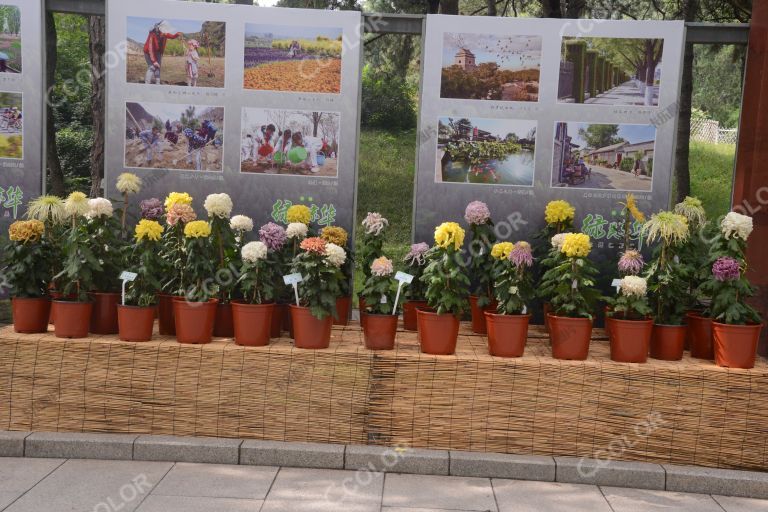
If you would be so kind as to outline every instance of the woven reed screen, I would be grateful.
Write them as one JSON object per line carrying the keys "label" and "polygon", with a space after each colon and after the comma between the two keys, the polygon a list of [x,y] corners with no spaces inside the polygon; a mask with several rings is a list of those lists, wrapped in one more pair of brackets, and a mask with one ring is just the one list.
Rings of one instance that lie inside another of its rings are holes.
{"label": "woven reed screen", "polygon": [[484,338],[462,331],[456,356],[427,356],[419,353],[415,334],[400,332],[396,351],[375,353],[364,349],[358,328],[335,329],[330,350],[308,351],[293,349],[290,340],[281,339],[264,348],[243,348],[222,340],[203,346],[186,346],[164,339],[147,343],[122,343],[111,337],[95,337],[84,340],[60,340],[48,335],[17,335],[9,328],[0,329],[0,429],[13,430],[119,432],[232,437],[273,440],[392,445],[526,454],[569,455],[722,467],[761,469],[768,467],[768,363],[761,358],[754,370],[730,370],[687,357],[681,362],[655,361],[643,365],[611,363],[605,339],[595,339],[587,362],[553,361],[543,333],[533,326],[525,356],[514,360],[489,357]]}

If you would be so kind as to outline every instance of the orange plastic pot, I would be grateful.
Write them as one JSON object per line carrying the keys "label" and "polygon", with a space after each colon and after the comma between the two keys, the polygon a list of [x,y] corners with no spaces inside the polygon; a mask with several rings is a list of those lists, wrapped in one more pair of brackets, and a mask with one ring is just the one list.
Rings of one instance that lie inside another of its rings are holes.
{"label": "orange plastic pot", "polygon": [[90,323],[93,306],[92,302],[61,301],[57,300],[52,303],[53,313],[56,319],[54,330],[55,336],[61,338],[82,338],[87,337]]}
{"label": "orange plastic pot", "polygon": [[712,334],[714,350],[714,358],[717,365],[723,367],[749,369],[754,367],[757,346],[763,324],[735,325],[724,324],[712,321]]}
{"label": "orange plastic pot", "polygon": [[281,338],[284,316],[289,316],[288,308],[288,304],[274,304],[271,320],[271,325],[270,338]]}
{"label": "orange plastic pot", "polygon": [[120,302],[122,296],[118,293],[104,292],[90,292],[89,296],[93,304],[89,331],[94,334],[118,334],[118,329],[117,306]]}
{"label": "orange plastic pot", "polygon": [[216,337],[232,338],[234,336],[233,313],[231,303],[225,303],[219,302],[216,307],[216,311],[214,325],[213,336]]}
{"label": "orange plastic pot", "polygon": [[155,307],[141,307],[117,304],[117,311],[119,330],[119,338],[124,341],[135,342],[143,342],[151,340],[154,323],[155,311]]}
{"label": "orange plastic pot", "polygon": [[458,318],[454,315],[449,313],[443,314],[438,314],[434,312],[421,309],[417,311],[417,319],[421,352],[428,354],[439,355],[450,355],[455,353],[460,323]]}
{"label": "orange plastic pot", "polygon": [[519,357],[523,355],[527,339],[528,328],[531,315],[508,315],[496,314],[489,312],[485,312],[488,335],[488,345],[490,355],[501,357]]}
{"label": "orange plastic pot", "polygon": [[47,332],[51,308],[51,301],[49,297],[30,298],[12,297],[12,314],[15,333],[43,333]]}
{"label": "orange plastic pot", "polygon": [[398,315],[374,314],[366,314],[366,320],[364,330],[363,328],[365,347],[371,350],[391,350],[394,348],[398,322]]}
{"label": "orange plastic pot", "polygon": [[309,308],[292,305],[290,307],[292,322],[294,333],[294,344],[296,348],[311,349],[324,349],[329,347],[332,327],[333,323],[333,317],[329,316],[323,319],[319,319],[313,316]]}
{"label": "orange plastic pot", "polygon": [[712,319],[707,317],[700,316],[697,312],[690,312],[686,314],[688,329],[688,339],[691,356],[695,358],[706,359],[710,360],[714,359],[714,351],[712,335]]}
{"label": "orange plastic pot", "polygon": [[406,301],[403,305],[403,319],[404,329],[410,331],[418,331],[417,318],[417,309],[420,308],[427,307],[428,303],[425,301]]}
{"label": "orange plastic pot", "polygon": [[487,311],[495,312],[497,308],[497,302],[492,300],[488,305],[481,308],[478,305],[479,296],[471,295],[469,299],[470,305],[472,325],[472,332],[478,334],[487,334],[487,329],[485,313]]}
{"label": "orange plastic pot", "polygon": [[336,299],[337,318],[334,318],[333,325],[346,326],[349,324],[349,320],[352,300],[351,296],[346,296],[344,297],[340,297]]}
{"label": "orange plastic pot", "polygon": [[611,317],[607,317],[606,322],[606,326],[610,326],[610,335],[609,339],[611,360],[619,362],[636,363],[644,363],[647,361],[653,328],[653,320],[628,320]]}
{"label": "orange plastic pot", "polygon": [[664,325],[654,324],[652,334],[650,352],[651,357],[655,359],[673,361],[681,360],[683,355],[687,329],[686,325]]}
{"label": "orange plastic pot", "polygon": [[249,304],[242,301],[232,301],[231,306],[232,312],[235,342],[239,345],[248,346],[265,346],[269,344],[272,327],[272,317],[276,308],[274,304]]}
{"label": "orange plastic pot", "polygon": [[175,323],[173,305],[173,300],[178,296],[167,294],[157,294],[158,302],[158,331],[160,335],[175,335]]}
{"label": "orange plastic pot", "polygon": [[574,360],[584,360],[588,357],[592,328],[592,320],[588,318],[576,318],[556,316],[550,313],[548,316],[552,355],[555,359]]}
{"label": "orange plastic pot", "polygon": [[206,302],[194,302],[188,301],[183,297],[176,297],[173,301],[173,309],[175,324],[176,338],[179,343],[188,344],[206,344],[212,342],[213,331],[216,313],[217,299],[211,299]]}

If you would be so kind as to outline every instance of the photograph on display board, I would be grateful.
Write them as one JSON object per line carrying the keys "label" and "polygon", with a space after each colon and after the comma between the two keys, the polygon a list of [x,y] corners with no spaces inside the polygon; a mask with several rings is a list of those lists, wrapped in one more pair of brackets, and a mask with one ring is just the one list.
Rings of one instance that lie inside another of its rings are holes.
{"label": "photograph on display board", "polygon": [[241,147],[241,172],[248,173],[290,175],[307,175],[327,177],[338,177],[338,157],[340,133],[340,114],[336,112],[243,108]]}
{"label": "photograph on display board", "polygon": [[136,102],[127,102],[125,113],[126,118],[125,141],[125,167],[180,170],[223,171],[224,107],[181,104]]}
{"label": "photograph on display board", "polygon": [[0,158],[11,159],[21,159],[23,155],[23,138],[22,93],[0,92]]}
{"label": "photograph on display board", "polygon": [[557,122],[555,128],[552,182],[552,187],[578,187],[576,188],[648,192],[652,190],[654,155],[656,129],[653,125],[633,124],[612,124],[569,122]]}
{"label": "photograph on display board", "polygon": [[589,37],[564,37],[562,41],[558,91],[558,102],[603,105],[648,106],[658,106],[661,77],[661,68],[664,43],[663,39]]}
{"label": "photograph on display board", "polygon": [[341,71],[343,30],[339,27],[320,27],[246,24],[244,56],[244,89],[294,92],[339,93],[341,89]]}
{"label": "photograph on display board", "polygon": [[0,73],[21,73],[22,67],[21,17],[21,13],[18,6],[0,4]]}
{"label": "photograph on display board", "polygon": [[127,82],[158,85],[215,88],[223,88],[225,83],[225,55],[226,23],[216,21],[170,19],[138,17],[127,17]]}
{"label": "photograph on display board", "polygon": [[449,183],[467,183],[471,184],[532,186],[534,181],[536,132],[537,128],[536,121],[528,120],[442,117],[438,121],[438,133],[436,167],[436,182]]}
{"label": "photograph on display board", "polygon": [[448,98],[505,101],[518,101],[533,102],[538,101],[542,40],[541,36],[476,34],[468,33],[445,33],[443,37],[441,87],[441,98]]}

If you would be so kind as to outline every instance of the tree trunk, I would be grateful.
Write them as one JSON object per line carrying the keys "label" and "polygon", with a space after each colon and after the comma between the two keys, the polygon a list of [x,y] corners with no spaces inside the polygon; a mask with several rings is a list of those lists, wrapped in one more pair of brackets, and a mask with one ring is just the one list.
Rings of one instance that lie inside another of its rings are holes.
{"label": "tree trunk", "polygon": [[487,0],[488,7],[487,10],[487,15],[490,16],[497,16],[497,11],[496,0]]}
{"label": "tree trunk", "polygon": [[440,13],[450,15],[459,15],[459,0],[440,0]]}
{"label": "tree trunk", "polygon": [[575,19],[580,18],[584,10],[586,2],[585,0],[567,0],[566,11],[565,17]]}
{"label": "tree trunk", "polygon": [[57,34],[53,12],[47,11],[45,16],[46,26],[46,85],[47,89],[46,102],[46,159],[49,184],[49,193],[60,196],[65,194],[64,178],[58,154],[56,140],[56,129],[52,104],[54,99],[52,98],[55,81],[55,75],[57,63]]}
{"label": "tree trunk", "polygon": [[[690,139],[690,129],[693,85],[693,70],[694,50],[692,44],[686,42],[685,46],[679,105],[679,111],[675,157],[676,202],[680,202],[690,194],[690,176],[689,161]],[[698,10],[698,0],[684,0],[682,13],[684,21],[695,21]]]}
{"label": "tree trunk", "polygon": [[436,14],[439,12],[440,4],[440,0],[428,0],[428,4],[427,6],[428,10],[427,14]]}
{"label": "tree trunk", "polygon": [[92,107],[93,143],[90,154],[91,174],[91,186],[90,197],[97,197],[101,195],[101,186],[104,175],[104,139],[105,117],[105,64],[104,60],[105,48],[105,18],[101,16],[89,16],[88,20],[89,36],[89,53],[92,77],[92,88],[91,101]]}
{"label": "tree trunk", "polygon": [[560,0],[541,0],[541,4],[543,13],[543,17],[550,18],[562,18],[561,4]]}

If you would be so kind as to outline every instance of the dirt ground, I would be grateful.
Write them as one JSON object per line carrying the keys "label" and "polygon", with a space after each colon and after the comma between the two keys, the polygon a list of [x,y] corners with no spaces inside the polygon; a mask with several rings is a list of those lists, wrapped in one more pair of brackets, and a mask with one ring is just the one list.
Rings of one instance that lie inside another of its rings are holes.
{"label": "dirt ground", "polygon": [[[191,164],[187,162],[187,142],[180,142],[174,145],[165,140],[161,142],[160,147],[162,151],[160,155],[156,153],[152,162],[148,163],[145,157],[144,145],[137,139],[126,140],[125,165],[129,167],[168,169],[194,170],[194,158]],[[209,171],[222,171],[222,147],[214,147],[212,144],[203,149],[202,160],[202,170]]]}
{"label": "dirt ground", "polygon": [[292,168],[287,166],[274,166],[264,163],[257,164],[250,159],[241,163],[241,172],[265,174],[298,175],[329,177],[336,177],[338,173],[337,164],[337,159],[327,158],[318,173],[312,173],[308,170]]}
{"label": "dirt ground", "polygon": [[[211,58],[212,65],[208,66],[208,57],[201,57],[199,68],[198,87],[208,87],[223,88],[225,81],[225,59],[221,57]],[[165,85],[187,86],[185,58],[181,56],[175,57],[166,55],[162,60],[161,73],[161,81]],[[144,83],[147,67],[143,54],[132,54],[127,56],[127,81],[131,83]],[[209,72],[213,73],[213,77],[208,76]]]}
{"label": "dirt ground", "polygon": [[316,60],[282,61],[269,63],[246,69],[244,73],[244,87],[248,89],[305,92],[330,93],[339,93],[341,81],[341,59],[320,59]]}

